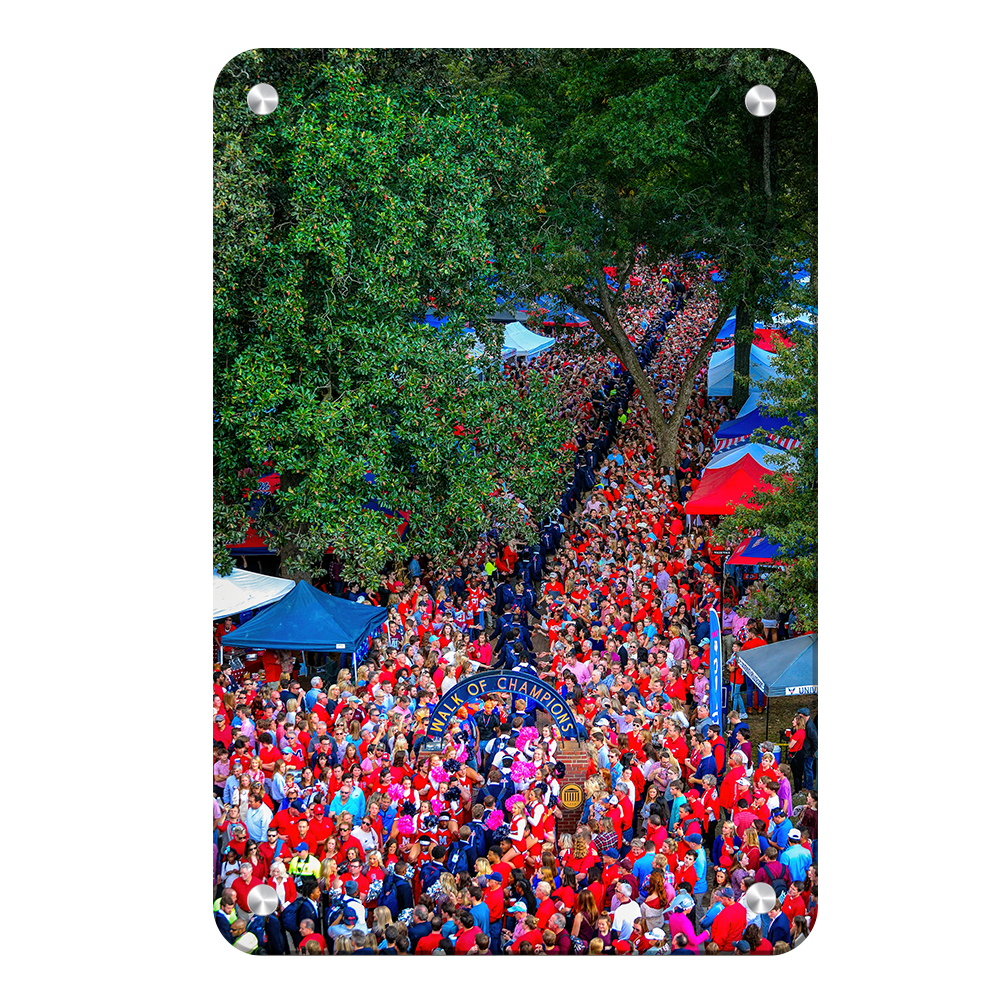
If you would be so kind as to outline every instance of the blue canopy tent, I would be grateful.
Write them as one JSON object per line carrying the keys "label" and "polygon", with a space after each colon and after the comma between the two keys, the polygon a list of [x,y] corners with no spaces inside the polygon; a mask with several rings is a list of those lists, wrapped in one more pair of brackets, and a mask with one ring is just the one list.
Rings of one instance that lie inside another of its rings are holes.
{"label": "blue canopy tent", "polygon": [[[734,308],[727,319],[719,333],[716,337],[716,341],[734,338],[736,333],[736,309]],[[765,329],[765,325],[761,322],[755,322],[754,329]]]}
{"label": "blue canopy tent", "polygon": [[505,328],[504,348],[513,348],[516,356],[530,360],[555,346],[555,340],[537,335],[519,322],[507,324]]}
{"label": "blue canopy tent", "polygon": [[328,595],[301,579],[286,596],[264,612],[227,634],[226,645],[238,648],[263,649],[290,649],[315,652],[340,652],[352,655],[352,666],[358,655],[363,656],[367,651],[370,638],[377,634],[387,619],[386,608],[356,603]]}
{"label": "blue canopy tent", "polygon": [[726,447],[745,440],[759,430],[764,431],[774,443],[778,443],[780,447],[790,447],[783,443],[789,436],[780,432],[788,426],[788,418],[784,416],[767,416],[761,413],[760,406],[756,405],[746,414],[721,424],[714,435],[717,442],[716,449]]}
{"label": "blue canopy tent", "polygon": [[[735,354],[735,344],[724,350],[715,351],[709,360],[708,379],[708,396],[729,396],[733,395]],[[750,348],[750,369],[749,373],[752,383],[760,383],[780,376],[771,366],[773,355],[752,344]]]}
{"label": "blue canopy tent", "polygon": [[[739,662],[744,672],[757,687],[762,690],[769,700],[773,697],[814,695],[818,693],[818,634],[812,633],[808,635],[756,647],[739,654]],[[769,711],[766,720],[766,739],[769,727]]]}

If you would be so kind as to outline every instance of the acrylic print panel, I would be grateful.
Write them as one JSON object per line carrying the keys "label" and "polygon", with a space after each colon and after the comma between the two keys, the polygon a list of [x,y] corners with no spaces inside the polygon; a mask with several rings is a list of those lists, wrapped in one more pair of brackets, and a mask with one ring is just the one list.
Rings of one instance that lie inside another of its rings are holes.
{"label": "acrylic print panel", "polygon": [[213,905],[218,932],[239,950],[258,955],[346,953],[783,953],[815,928],[817,900],[817,99],[809,69],[783,50],[308,50],[253,50],[233,58],[216,80],[214,128],[213,803],[215,814]]}

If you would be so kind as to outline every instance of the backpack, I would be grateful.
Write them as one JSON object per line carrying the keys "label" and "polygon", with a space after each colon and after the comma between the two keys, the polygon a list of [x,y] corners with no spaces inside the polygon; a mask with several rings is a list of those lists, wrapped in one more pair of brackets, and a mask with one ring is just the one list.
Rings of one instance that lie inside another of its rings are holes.
{"label": "backpack", "polygon": [[470,826],[473,834],[472,847],[475,853],[475,858],[485,857],[488,849],[487,832],[482,821],[471,821]]}
{"label": "backpack", "polygon": [[388,871],[384,880],[382,892],[376,905],[385,906],[389,909],[394,921],[398,918],[400,912],[413,906],[413,900],[412,889],[406,880],[397,875],[394,871]]}
{"label": "backpack", "polygon": [[777,876],[773,876],[770,866],[771,862],[767,862],[761,866],[769,883],[775,891],[776,896],[780,896],[787,891],[791,881],[791,877],[790,872],[786,865],[780,863],[780,871]]}
{"label": "backpack", "polygon": [[454,875],[469,872],[469,864],[467,852],[468,845],[461,841],[456,841],[450,845],[446,858],[445,865],[447,871]]}

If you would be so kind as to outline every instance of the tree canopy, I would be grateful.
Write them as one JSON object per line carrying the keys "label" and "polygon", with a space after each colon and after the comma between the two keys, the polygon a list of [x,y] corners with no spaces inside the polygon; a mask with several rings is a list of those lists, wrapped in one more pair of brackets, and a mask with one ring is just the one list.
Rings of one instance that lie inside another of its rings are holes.
{"label": "tree canopy", "polygon": [[[300,52],[252,51],[234,59],[220,74],[215,91],[215,354],[214,379],[215,565],[224,570],[230,563],[225,545],[242,542],[259,476],[279,472],[281,487],[255,504],[254,525],[281,554],[283,575],[308,574],[331,544],[351,568],[371,575],[403,550],[396,519],[373,507],[410,514],[406,550],[439,555],[477,536],[489,512],[508,533],[525,528],[515,497],[538,517],[555,493],[563,426],[553,420],[553,388],[536,379],[522,396],[498,375],[500,329],[487,323],[497,284],[517,283],[526,267],[532,219],[545,182],[542,161],[523,129],[500,122],[495,104],[476,94],[436,89],[409,79],[373,81],[377,52],[308,49]],[[277,111],[259,118],[246,107],[246,89],[266,79],[281,95]],[[431,304],[451,319],[439,330],[415,323]],[[475,358],[470,324],[486,350]]]}

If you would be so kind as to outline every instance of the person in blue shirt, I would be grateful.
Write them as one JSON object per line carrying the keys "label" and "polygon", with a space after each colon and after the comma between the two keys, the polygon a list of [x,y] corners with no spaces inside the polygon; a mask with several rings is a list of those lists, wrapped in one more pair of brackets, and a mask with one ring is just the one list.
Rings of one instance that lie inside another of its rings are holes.
{"label": "person in blue shirt", "polygon": [[699,922],[700,929],[705,930],[710,929],[716,916],[724,909],[724,905],[722,901],[722,894],[723,890],[721,887],[713,892],[712,902],[711,906]]}
{"label": "person in blue shirt", "polygon": [[773,830],[769,832],[769,840],[781,853],[788,845],[788,841],[789,835],[793,828],[792,820],[779,808],[772,813],[774,825]]}
{"label": "person in blue shirt", "polygon": [[652,870],[655,853],[653,841],[645,841],[642,837],[633,838],[632,845],[633,849],[638,848],[643,852],[635,861],[632,868],[632,873],[641,889],[644,885]]}
{"label": "person in blue shirt", "polygon": [[415,578],[420,576],[421,570],[420,565],[416,557],[411,559],[408,567],[408,571],[411,578]]}
{"label": "person in blue shirt", "polygon": [[793,881],[803,881],[812,862],[812,857],[809,851],[800,844],[801,837],[800,830],[793,829],[788,832],[787,839],[788,847],[779,854],[779,861],[783,864],[787,865]]}

